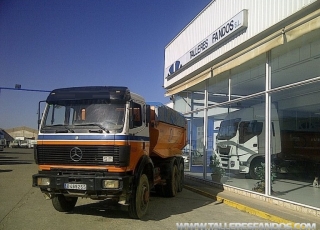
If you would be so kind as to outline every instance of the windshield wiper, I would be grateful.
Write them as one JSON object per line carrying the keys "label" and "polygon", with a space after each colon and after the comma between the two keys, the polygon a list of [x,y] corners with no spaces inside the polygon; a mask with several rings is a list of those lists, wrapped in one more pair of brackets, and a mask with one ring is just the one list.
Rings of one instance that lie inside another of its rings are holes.
{"label": "windshield wiper", "polygon": [[56,133],[67,133],[71,132],[69,133],[74,133],[74,130],[71,129],[67,126],[60,124],[56,124],[58,125],[51,125],[43,127],[41,128],[49,128],[58,127],[62,127],[66,129],[62,130],[55,130]]}
{"label": "windshield wiper", "polygon": [[93,130],[89,130],[89,132],[97,132],[101,133],[103,129],[104,132],[105,131],[106,133],[110,133],[108,132],[110,131],[103,126],[97,123],[86,123],[84,124],[76,124],[73,126],[97,126],[102,130]]}

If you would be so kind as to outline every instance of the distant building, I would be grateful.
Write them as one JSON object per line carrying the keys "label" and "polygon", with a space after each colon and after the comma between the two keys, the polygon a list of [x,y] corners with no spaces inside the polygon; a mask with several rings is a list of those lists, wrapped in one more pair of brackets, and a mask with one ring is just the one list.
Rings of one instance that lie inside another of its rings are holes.
{"label": "distant building", "polygon": [[11,141],[17,138],[22,138],[22,137],[26,139],[37,139],[38,134],[38,130],[30,128],[25,126],[20,126],[22,127],[17,127],[9,129],[6,129],[4,130],[7,134],[9,136],[13,139],[12,140],[8,140]]}
{"label": "distant building", "polygon": [[14,140],[14,138],[9,135],[5,130],[0,128],[0,134],[1,132],[4,136],[5,142],[5,146],[8,147],[10,142]]}

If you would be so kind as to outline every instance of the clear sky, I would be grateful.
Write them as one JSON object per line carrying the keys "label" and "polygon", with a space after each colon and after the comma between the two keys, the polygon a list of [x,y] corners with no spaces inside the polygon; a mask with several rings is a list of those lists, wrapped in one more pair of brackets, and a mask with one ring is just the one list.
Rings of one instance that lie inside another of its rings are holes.
{"label": "clear sky", "polygon": [[[49,91],[55,88],[91,85],[101,85],[128,86],[131,91],[139,94],[149,101],[166,103],[170,100],[164,96],[165,92],[163,88],[164,56],[164,48],[211,0],[0,0],[0,87],[14,88],[16,84],[20,84],[22,89],[31,89]],[[4,129],[25,126],[37,129],[37,119],[38,101],[46,99],[48,92],[25,91],[2,89],[0,93],[0,127]]]}

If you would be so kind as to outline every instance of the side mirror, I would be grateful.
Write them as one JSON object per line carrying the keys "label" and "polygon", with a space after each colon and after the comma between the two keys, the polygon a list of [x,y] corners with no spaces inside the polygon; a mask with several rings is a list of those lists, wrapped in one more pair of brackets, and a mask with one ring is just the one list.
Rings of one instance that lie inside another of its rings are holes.
{"label": "side mirror", "polygon": [[41,123],[41,119],[43,115],[43,113],[41,113],[41,118],[40,116],[40,112],[41,104],[47,102],[45,101],[39,101],[38,106],[38,131]]}

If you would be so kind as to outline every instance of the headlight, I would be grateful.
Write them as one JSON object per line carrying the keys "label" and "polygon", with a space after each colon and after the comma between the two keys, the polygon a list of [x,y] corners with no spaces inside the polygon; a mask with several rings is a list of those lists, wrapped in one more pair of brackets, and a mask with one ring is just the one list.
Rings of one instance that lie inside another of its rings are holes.
{"label": "headlight", "polygon": [[247,162],[245,161],[239,161],[239,165],[242,166],[247,166]]}
{"label": "headlight", "polygon": [[105,188],[119,188],[119,181],[117,180],[103,180],[102,183],[102,187]]}
{"label": "headlight", "polygon": [[39,185],[43,185],[47,186],[50,185],[50,178],[44,178],[40,177],[38,178],[37,179],[37,184]]}

